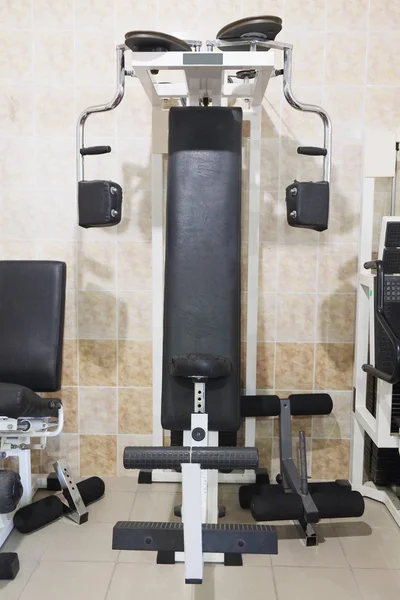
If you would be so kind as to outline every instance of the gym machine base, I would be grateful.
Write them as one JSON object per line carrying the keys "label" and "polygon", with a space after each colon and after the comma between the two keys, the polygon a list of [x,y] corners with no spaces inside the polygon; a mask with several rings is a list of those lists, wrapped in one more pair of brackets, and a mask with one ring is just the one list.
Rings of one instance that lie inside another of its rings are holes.
{"label": "gym machine base", "polygon": [[[255,445],[255,418],[263,415],[258,404],[255,410],[256,388],[260,199],[261,105],[270,78],[282,76],[284,97],[294,109],[320,115],[324,130],[323,147],[299,147],[298,154],[323,157],[323,182],[293,182],[286,190],[287,219],[290,226],[324,231],[328,224],[331,153],[331,122],[326,112],[318,106],[300,103],[291,91],[292,46],[275,40],[283,25],[279,17],[255,17],[238,21],[223,28],[214,41],[207,41],[205,53],[200,41],[184,41],[161,32],[137,31],[126,33],[125,44],[117,46],[117,93],[109,103],[85,109],[78,120],[77,157],[79,224],[83,227],[113,226],[121,222],[122,188],[114,181],[89,181],[84,179],[84,156],[110,152],[109,146],[85,146],[84,127],[89,115],[115,109],[124,97],[126,75],[139,79],[153,107],[152,132],[153,422],[153,447],[127,447],[124,453],[124,467],[141,470],[139,482],[182,481],[182,506],[175,510],[182,518],[182,524],[119,522],[114,528],[113,549],[158,550],[158,562],[184,561],[186,583],[202,583],[204,561],[240,565],[242,553],[277,553],[277,532],[267,525],[220,525],[217,518],[225,512],[218,504],[218,482],[255,483],[260,460]],[[240,399],[240,243],[242,119],[250,122],[246,364],[245,396]],[[163,154],[168,156],[167,224],[164,235]],[[245,448],[236,447],[236,435],[242,416],[245,420]],[[283,51],[283,69],[274,68],[274,51]],[[164,430],[171,430],[171,447],[164,447]],[[125,52],[131,50],[131,68],[125,70]],[[267,474],[260,472],[257,481],[267,481]],[[165,287],[164,282],[164,249],[165,245]]]}
{"label": "gym machine base", "polygon": [[[363,196],[362,198],[357,299],[356,340],[354,376],[354,410],[352,422],[351,465],[351,484],[364,496],[385,504],[395,521],[400,527],[400,502],[397,490],[400,480],[399,433],[400,429],[398,397],[400,378],[400,289],[400,218],[395,216],[397,161],[399,138],[394,131],[370,131],[365,135]],[[375,197],[375,181],[380,178],[389,178],[392,182],[390,216],[384,216],[380,224],[379,252],[374,253]]]}
{"label": "gym machine base", "polygon": [[255,521],[269,521],[290,520],[297,521],[307,546],[316,546],[318,542],[317,535],[313,525],[323,518],[339,518],[360,517],[364,512],[364,500],[360,493],[352,490],[350,483],[344,480],[328,482],[308,482],[305,431],[299,433],[299,471],[296,466],[293,456],[291,416],[329,415],[333,407],[332,398],[326,393],[315,394],[294,394],[283,400],[276,396],[259,396],[257,401],[262,403],[264,416],[279,417],[280,441],[280,473],[276,478],[277,484],[263,485],[256,484],[241,486],[239,493],[239,501],[242,509],[250,509]]}

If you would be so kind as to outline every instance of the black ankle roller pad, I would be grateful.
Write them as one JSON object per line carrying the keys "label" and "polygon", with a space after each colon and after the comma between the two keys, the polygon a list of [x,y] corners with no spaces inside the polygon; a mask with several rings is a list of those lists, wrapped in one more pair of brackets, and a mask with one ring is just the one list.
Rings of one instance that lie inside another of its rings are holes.
{"label": "black ankle roller pad", "polygon": [[127,469],[174,469],[178,467],[182,464],[191,463],[199,463],[202,469],[225,469],[229,470],[240,469],[254,469],[258,467],[259,458],[257,448],[219,447],[127,447],[124,451],[124,467]]}

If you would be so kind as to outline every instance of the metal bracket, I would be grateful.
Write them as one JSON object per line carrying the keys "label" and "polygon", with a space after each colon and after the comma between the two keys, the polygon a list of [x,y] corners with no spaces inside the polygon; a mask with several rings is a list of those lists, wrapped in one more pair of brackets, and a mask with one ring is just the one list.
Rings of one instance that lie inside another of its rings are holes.
{"label": "metal bracket", "polygon": [[82,524],[88,521],[88,511],[78,490],[77,486],[69,469],[67,462],[63,459],[55,462],[53,466],[61,486],[62,491],[68,493],[64,493],[70,509],[66,511],[66,515],[77,524]]}

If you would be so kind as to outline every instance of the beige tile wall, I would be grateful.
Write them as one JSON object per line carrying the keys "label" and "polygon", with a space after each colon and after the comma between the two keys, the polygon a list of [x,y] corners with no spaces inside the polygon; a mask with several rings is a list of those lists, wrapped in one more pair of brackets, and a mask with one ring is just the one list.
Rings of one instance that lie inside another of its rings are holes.
{"label": "beige tile wall", "polygon": [[[138,82],[128,79],[126,99],[117,111],[88,120],[87,143],[111,144],[113,154],[87,160],[87,178],[115,178],[125,189],[124,220],[118,229],[83,231],[76,227],[75,160],[75,126],[78,113],[87,105],[108,100],[114,93],[114,46],[128,29],[153,28],[202,39],[214,37],[220,27],[241,16],[261,13],[282,15],[285,27],[279,37],[295,44],[294,89],[300,100],[322,103],[332,115],[334,131],[333,179],[330,230],[324,234],[290,229],[285,222],[284,189],[294,179],[320,178],[319,161],[295,155],[298,144],[320,144],[321,130],[319,119],[294,112],[282,99],[280,79],[271,81],[263,106],[262,172],[258,389],[281,392],[327,390],[333,394],[335,408],[331,417],[295,420],[294,435],[303,428],[309,440],[309,460],[313,477],[346,477],[348,469],[357,245],[360,198],[362,135],[365,127],[394,126],[400,119],[398,104],[400,88],[400,3],[380,0],[189,0],[1,0],[0,9],[0,259],[40,258],[65,260],[69,266],[62,398],[66,408],[66,427],[60,439],[52,440],[41,459],[41,468],[49,468],[54,457],[66,455],[75,471],[84,474],[123,474],[122,451],[125,444],[149,444],[151,435],[151,304],[150,107]],[[277,428],[272,421],[260,418],[256,431],[264,463],[277,470]],[[387,189],[380,190],[382,206],[387,200]]]}

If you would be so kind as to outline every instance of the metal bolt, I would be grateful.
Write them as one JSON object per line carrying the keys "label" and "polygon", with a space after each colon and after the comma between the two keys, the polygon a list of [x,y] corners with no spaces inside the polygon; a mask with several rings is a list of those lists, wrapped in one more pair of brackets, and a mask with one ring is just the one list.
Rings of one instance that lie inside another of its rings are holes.
{"label": "metal bolt", "polygon": [[118,214],[119,214],[117,210],[113,209],[111,211],[111,216],[114,217],[118,216]]}
{"label": "metal bolt", "polygon": [[297,188],[295,187],[291,189],[291,194],[292,196],[296,196],[298,192]]}
{"label": "metal bolt", "polygon": [[117,188],[113,186],[111,186],[110,191],[111,194],[116,194],[117,192]]}
{"label": "metal bolt", "polygon": [[14,425],[11,424],[7,425],[7,429],[11,430],[12,428],[13,430],[13,426]]}
{"label": "metal bolt", "polygon": [[294,220],[297,218],[297,212],[294,210],[290,212],[289,216]]}

